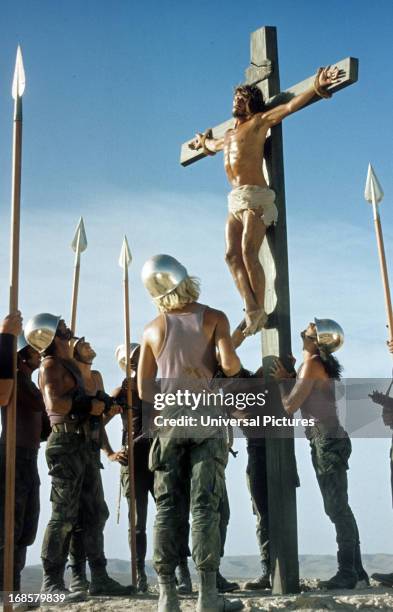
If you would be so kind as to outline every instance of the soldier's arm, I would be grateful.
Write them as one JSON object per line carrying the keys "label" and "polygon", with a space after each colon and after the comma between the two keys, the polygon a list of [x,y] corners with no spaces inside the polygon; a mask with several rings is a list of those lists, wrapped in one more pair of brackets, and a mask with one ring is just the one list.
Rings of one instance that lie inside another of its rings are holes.
{"label": "soldier's arm", "polygon": [[156,331],[153,325],[151,324],[145,328],[142,341],[139,361],[138,364],[137,378],[138,392],[139,396],[142,400],[151,402],[154,400],[155,380],[157,373],[157,365],[152,344],[157,342]]}
{"label": "soldier's arm", "polygon": [[0,405],[4,406],[8,404],[11,397],[13,386],[13,354],[14,338],[22,332],[22,318],[20,313],[18,310],[15,314],[9,315],[2,321],[0,321]]}
{"label": "soldier's arm", "polygon": [[[303,365],[301,374],[301,378],[296,379],[296,383],[291,373],[287,372],[278,359],[271,371],[272,377],[279,383],[279,387],[282,403],[285,410],[288,414],[292,415],[299,409],[310,394],[312,390],[315,380],[324,378],[324,373],[321,365],[315,360],[306,361]],[[288,382],[283,382],[285,378]]]}
{"label": "soldier's arm", "polygon": [[239,373],[242,367],[239,357],[237,355],[232,343],[230,332],[230,328],[228,319],[224,313],[216,310],[216,321],[215,336],[214,338],[216,347],[218,351],[222,370],[226,376],[233,376]]}
{"label": "soldier's arm", "polygon": [[67,384],[66,373],[62,365],[55,361],[48,361],[40,371],[39,382],[47,412],[52,411],[64,416],[72,413],[77,416],[92,415],[99,416],[105,410],[105,404],[91,396],[86,395],[75,397],[75,386]]}
{"label": "soldier's arm", "polygon": [[[119,404],[122,399],[122,387],[117,387],[112,391],[111,395],[115,401],[119,399]],[[103,420],[104,428],[110,422],[115,415],[115,413],[111,413],[111,412],[104,415],[103,416]]]}
{"label": "soldier's arm", "polygon": [[9,402],[11,397],[13,386],[13,349],[14,337],[12,334],[4,333],[0,333],[0,360],[1,364],[0,369],[0,405],[5,407]]}

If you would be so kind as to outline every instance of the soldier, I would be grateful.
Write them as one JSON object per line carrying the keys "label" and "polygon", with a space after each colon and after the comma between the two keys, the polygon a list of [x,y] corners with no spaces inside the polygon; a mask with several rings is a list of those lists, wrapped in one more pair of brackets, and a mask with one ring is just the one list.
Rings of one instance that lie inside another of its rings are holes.
{"label": "soldier", "polygon": [[[393,398],[389,396],[390,386],[389,391],[385,394],[374,391],[370,396],[374,402],[383,406],[382,416],[384,424],[392,430],[393,430]],[[384,586],[393,587],[393,572],[388,574],[380,573],[374,573],[371,577]],[[393,500],[393,435],[392,437],[392,442],[390,450],[390,460],[391,482],[392,502]],[[388,345],[390,353],[393,353],[393,342],[389,340]]]}
{"label": "soldier", "polygon": [[10,400],[13,386],[13,354],[14,338],[22,333],[22,318],[19,310],[15,314],[11,314],[6,317],[0,323],[0,406],[4,406],[8,404]]}
{"label": "soldier", "polygon": [[[189,486],[191,493],[193,558],[200,578],[197,612],[243,609],[240,600],[226,601],[218,595],[216,583],[220,560],[219,508],[223,498],[228,447],[222,428],[205,428],[203,433],[197,428],[173,428],[172,432],[158,428],[150,451],[150,468],[155,471],[154,487],[157,510],[154,529],[154,565],[157,572],[160,592],[158,607],[159,612],[180,612],[175,583],[175,569],[179,559],[179,529],[184,523],[184,492]],[[142,280],[160,312],[159,316],[145,327],[138,371],[138,390],[142,400],[152,401],[151,389],[158,370],[161,380],[160,390],[165,392],[178,388],[187,377],[194,389],[203,389],[203,383],[212,379],[217,368],[216,348],[219,352],[222,370],[229,376],[242,376],[244,371],[232,345],[227,317],[221,312],[199,303],[199,284],[176,259],[167,255],[156,255],[143,264]],[[169,413],[184,416],[187,412],[179,403]],[[221,413],[220,409],[207,405],[207,413],[213,415]],[[157,417],[153,419],[158,426]]]}
{"label": "soldier", "polygon": [[[147,577],[145,570],[145,561],[147,545],[146,528],[149,492],[154,497],[154,475],[149,469],[149,455],[151,443],[151,435],[150,431],[152,412],[151,407],[146,401],[142,414],[142,403],[138,395],[137,382],[137,370],[140,353],[140,343],[131,343],[130,352],[132,384],[133,410],[134,459],[135,473],[136,523],[137,584],[137,590],[145,593],[148,589]],[[184,510],[185,516],[184,524],[179,535],[180,544],[179,562],[176,579],[178,592],[182,594],[188,594],[192,592],[192,584],[187,562],[187,557],[191,554],[188,546],[189,526],[188,521],[189,505]],[[108,442],[104,449],[109,459],[119,461],[121,465],[121,484],[123,495],[127,498],[128,507],[130,512],[130,494],[128,464],[127,433],[127,414],[123,411],[121,415],[123,424],[122,445],[122,450],[115,453]],[[122,407],[127,405],[127,380],[124,379],[121,387],[116,388],[111,395]],[[120,345],[116,350],[116,358],[122,370],[126,370],[125,345]],[[105,425],[106,425],[112,417],[105,417]],[[131,535],[129,530],[129,544],[131,549]]]}
{"label": "soldier", "polygon": [[[147,545],[146,528],[149,492],[154,497],[154,477],[148,467],[148,459],[150,448],[150,440],[147,430],[143,427],[142,410],[142,404],[137,391],[136,377],[141,345],[133,342],[130,347],[130,353],[132,385],[134,454],[134,472],[136,511],[136,553],[137,575],[137,589],[141,592],[147,592],[148,584],[145,569],[145,561]],[[126,499],[130,513],[130,486],[128,466],[127,419],[127,379],[125,378],[121,386],[117,388],[111,393],[115,400],[124,408],[121,414],[123,428],[122,439],[122,450],[115,454],[109,444],[106,449],[108,456],[114,458],[117,454],[121,467],[121,480],[122,494]],[[115,354],[119,365],[124,372],[126,369],[126,354],[125,345],[120,345],[116,350]],[[105,418],[105,427],[112,417],[109,416]],[[147,424],[149,423],[149,415],[143,414]],[[129,544],[131,550],[131,534],[129,526]]]}
{"label": "soldier", "polygon": [[[41,393],[31,379],[33,373],[40,365],[40,354],[28,345],[23,334],[18,337],[17,346],[17,382],[15,485],[14,563],[14,576],[13,591],[20,591],[20,585],[21,573],[25,565],[27,547],[34,543],[37,531],[40,509],[39,489],[40,483],[37,461],[40,442],[46,440],[50,433],[50,425]],[[5,454],[7,419],[7,407],[3,407],[1,411],[2,430],[0,441],[0,591],[3,591],[4,513],[5,491]]]}
{"label": "soldier", "polygon": [[348,483],[347,478],[348,462],[351,452],[351,443],[348,435],[339,422],[335,397],[334,381],[340,379],[342,367],[332,353],[342,346],[344,340],[343,329],[332,319],[315,319],[301,333],[303,344],[303,363],[297,372],[288,372],[278,359],[272,369],[272,375],[278,382],[290,378],[294,379],[291,391],[285,383],[279,385],[283,406],[286,412],[292,416],[300,407],[302,417],[310,421],[310,425],[306,429],[306,435],[310,442],[312,462],[323,499],[325,511],[335,526],[338,546],[338,571],[334,577],[320,584],[325,589],[354,588],[361,583],[368,586],[370,581],[362,565],[359,537],[356,521],[348,502]]}
{"label": "soldier", "polygon": [[[69,558],[72,575],[70,586],[71,592],[88,591],[90,595],[119,596],[126,596],[135,592],[134,586],[124,586],[107,575],[106,568],[106,560],[104,550],[104,527],[110,513],[104,498],[104,493],[100,473],[103,468],[100,458],[100,449],[104,450],[111,460],[121,461],[112,450],[109,454],[110,445],[105,430],[102,416],[89,416],[89,425],[91,434],[90,455],[91,469],[95,471],[94,487],[82,494],[77,527],[72,532],[69,550]],[[83,337],[76,339],[72,339],[73,357],[81,373],[85,390],[89,395],[98,397],[105,402],[108,410],[107,419],[116,413],[112,407],[116,405],[112,397],[106,394],[101,373],[97,370],[92,370],[92,366],[96,353],[89,343]],[[100,536],[94,542],[87,543],[85,539],[94,535],[89,531],[88,526],[94,519],[100,526]],[[92,579],[89,585],[86,576],[86,551],[93,548],[95,556],[88,558]]]}
{"label": "soldier", "polygon": [[64,573],[71,534],[77,525],[84,500],[94,499],[92,512],[84,527],[84,543],[92,574],[91,580],[93,587],[106,580],[105,559],[103,555],[103,518],[107,512],[102,492],[100,471],[91,451],[92,433],[89,420],[91,416],[100,416],[106,408],[106,403],[96,398],[97,394],[90,395],[86,390],[82,375],[71,356],[69,343],[72,334],[62,318],[46,313],[31,318],[25,329],[26,340],[43,356],[39,373],[39,384],[53,429],[47,443],[46,457],[52,482],[51,496],[52,515],[45,532],[42,548],[43,577],[42,592],[65,595],[66,602],[86,598],[84,593],[71,593],[64,587]]}
{"label": "soldier", "polygon": [[195,138],[188,146],[192,149],[201,149],[208,155],[214,155],[219,151],[223,151],[225,170],[232,189],[228,197],[228,215],[226,229],[226,260],[235,283],[243,301],[245,310],[245,320],[239,326],[234,339],[238,345],[244,337],[254,334],[266,325],[267,317],[264,307],[265,297],[265,275],[259,260],[259,252],[269,226],[276,223],[278,214],[275,202],[275,192],[268,187],[262,168],[265,143],[269,130],[291,114],[299,110],[317,96],[325,98],[332,97],[326,87],[337,82],[342,73],[336,68],[329,67],[319,69],[314,82],[307,91],[292,98],[289,102],[270,109],[266,108],[261,90],[255,85],[245,85],[237,87],[234,92],[233,105],[234,127],[227,130],[223,138],[213,138],[211,129],[206,130],[204,134],[198,133]]}

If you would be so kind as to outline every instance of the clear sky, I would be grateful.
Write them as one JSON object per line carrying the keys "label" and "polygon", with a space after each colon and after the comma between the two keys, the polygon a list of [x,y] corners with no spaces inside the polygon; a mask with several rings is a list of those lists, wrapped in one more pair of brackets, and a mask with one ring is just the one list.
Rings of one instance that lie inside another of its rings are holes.
{"label": "clear sky", "polygon": [[[122,377],[114,359],[114,349],[123,339],[121,271],[117,263],[123,236],[126,232],[134,258],[130,271],[133,339],[139,339],[144,324],[156,314],[138,276],[145,258],[157,252],[168,252],[178,257],[202,282],[202,300],[227,312],[233,325],[241,318],[241,304],[223,261],[227,187],[220,156],[183,169],[179,164],[180,144],[195,133],[230,117],[232,87],[242,81],[249,59],[249,33],[263,25],[278,26],[281,82],[283,89],[313,74],[318,66],[336,62],[350,55],[360,59],[359,82],[328,101],[323,100],[285,121],[284,134],[293,351],[300,361],[299,330],[314,316],[330,316],[341,322],[347,337],[339,356],[348,377],[389,377],[392,363],[385,347],[385,315],[370,207],[364,202],[363,193],[368,161],[372,161],[386,194],[381,210],[388,262],[392,261],[393,212],[392,139],[391,29],[393,6],[390,0],[379,0],[376,6],[364,0],[233,2],[130,1],[6,1],[2,3],[0,50],[0,275],[0,312],[7,311],[9,217],[12,119],[11,85],[17,43],[22,45],[27,82],[24,98],[24,127],[20,303],[26,320],[37,311],[51,311],[69,317],[73,258],[70,245],[79,216],[84,215],[89,246],[83,255],[77,331],[86,335],[98,351],[96,365],[102,372],[109,391]],[[365,552],[393,552],[392,517],[389,487],[388,439],[354,440],[349,478],[351,498]],[[335,553],[334,532],[323,512],[306,442],[297,442],[297,455],[302,486],[298,492],[300,553]],[[240,457],[231,460],[227,473],[232,515],[226,554],[253,554],[257,551],[251,507],[245,481],[245,451],[239,441]],[[107,556],[127,559],[124,510],[120,527],[115,525],[118,468],[105,462],[104,485],[112,514],[106,528]],[[42,451],[41,455],[42,513],[39,535],[29,554],[29,563],[38,561],[43,528],[49,516],[49,485]],[[240,354],[246,367],[256,368],[261,361],[258,337],[246,342]],[[120,437],[120,420],[109,427],[115,446]]]}

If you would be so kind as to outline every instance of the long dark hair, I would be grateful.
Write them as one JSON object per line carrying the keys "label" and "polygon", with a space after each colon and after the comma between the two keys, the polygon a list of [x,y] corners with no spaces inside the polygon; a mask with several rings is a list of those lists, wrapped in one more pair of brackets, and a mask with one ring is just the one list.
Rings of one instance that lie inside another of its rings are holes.
{"label": "long dark hair", "polygon": [[265,111],[265,104],[261,90],[255,85],[240,85],[235,88],[234,94],[238,92],[243,95],[247,97],[249,102],[249,109],[253,115],[254,114]]}
{"label": "long dark hair", "polygon": [[327,374],[331,379],[340,380],[342,375],[343,367],[336,358],[332,354],[325,351],[319,347],[319,352],[322,364]]}

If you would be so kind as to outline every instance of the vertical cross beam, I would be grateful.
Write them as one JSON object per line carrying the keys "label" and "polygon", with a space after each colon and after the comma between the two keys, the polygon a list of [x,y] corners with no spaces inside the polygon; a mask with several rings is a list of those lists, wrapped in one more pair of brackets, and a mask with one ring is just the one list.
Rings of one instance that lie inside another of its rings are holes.
{"label": "vertical cross beam", "polygon": [[[269,404],[272,414],[282,416],[284,413],[277,385],[269,383],[269,372],[274,358],[291,354],[289,284],[283,150],[282,126],[280,124],[271,129],[270,144],[266,149],[264,170],[269,186],[276,192],[276,202],[279,213],[277,227],[269,229],[260,253],[260,259],[266,275],[266,290],[265,307],[267,312],[271,314],[272,328],[262,330],[262,345],[263,365],[269,391]],[[266,445],[268,488],[269,530],[273,594],[282,594],[299,591],[299,577],[296,498],[297,474],[293,433],[293,429],[273,428],[267,432]],[[246,71],[247,82],[257,84],[267,100],[280,93],[280,83],[276,27],[263,27],[251,34],[251,65]]]}

